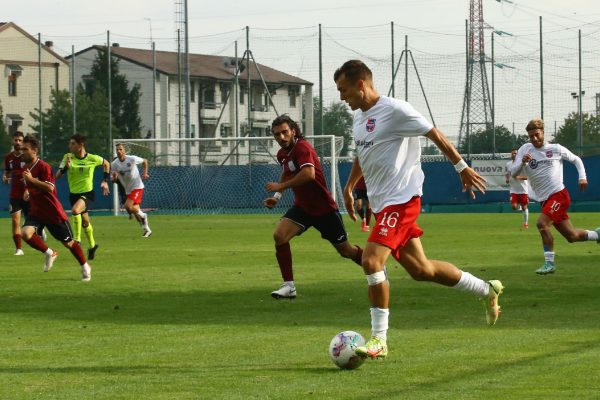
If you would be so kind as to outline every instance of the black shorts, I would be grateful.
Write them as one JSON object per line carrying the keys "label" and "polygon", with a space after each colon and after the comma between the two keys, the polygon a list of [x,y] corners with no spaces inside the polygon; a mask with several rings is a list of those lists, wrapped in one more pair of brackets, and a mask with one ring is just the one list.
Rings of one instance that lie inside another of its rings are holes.
{"label": "black shorts", "polygon": [[10,198],[9,207],[9,214],[13,214],[17,212],[22,211],[24,215],[28,214],[29,210],[29,202],[22,199],[16,198]]}
{"label": "black shorts", "polygon": [[40,221],[34,217],[27,216],[24,226],[31,226],[35,228],[37,233],[40,234],[45,227],[56,240],[64,243],[68,243],[73,240],[73,236],[72,232],[71,227],[68,221],[64,221],[59,224],[47,224]]}
{"label": "black shorts", "polygon": [[355,200],[358,199],[362,199],[368,201],[367,190],[363,189],[354,189],[353,192],[353,196]]}
{"label": "black shorts", "polygon": [[84,213],[91,209],[94,201],[94,190],[89,192],[76,194],[72,193],[70,193],[69,198],[71,206],[74,206],[76,202],[80,199],[83,199],[85,203],[85,208],[83,212],[81,213]]}
{"label": "black shorts", "polygon": [[289,219],[303,228],[303,232],[312,226],[320,232],[322,238],[327,240],[334,245],[340,244],[347,241],[347,236],[341,215],[337,210],[321,216],[313,216],[309,215],[301,208],[296,205],[289,209],[283,217]]}

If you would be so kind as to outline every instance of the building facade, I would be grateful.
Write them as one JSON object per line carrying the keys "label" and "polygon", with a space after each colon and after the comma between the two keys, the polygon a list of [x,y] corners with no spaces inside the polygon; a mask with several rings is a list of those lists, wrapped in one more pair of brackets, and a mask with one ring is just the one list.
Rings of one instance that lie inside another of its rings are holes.
{"label": "building facade", "polygon": [[6,23],[0,23],[0,69],[4,83],[0,85],[0,103],[3,109],[4,122],[7,127],[5,134],[11,135],[15,130],[20,130],[26,133],[30,133],[30,127],[34,122],[29,113],[36,113],[41,101],[42,110],[49,108],[51,91],[55,89],[69,89],[69,66],[67,61],[52,50],[52,43],[40,44],[37,39],[12,22]]}
{"label": "building facade", "polygon": [[[140,137],[152,139],[204,138],[209,140],[191,145],[180,145],[176,143],[161,143],[159,153],[169,155],[160,163],[172,165],[177,164],[218,163],[235,148],[236,155],[226,162],[240,162],[240,154],[246,154],[251,151],[257,153],[272,153],[273,141],[263,143],[225,140],[221,139],[252,137],[271,137],[270,123],[279,114],[286,114],[303,125],[305,133],[311,136],[313,124],[312,83],[266,66],[245,60],[228,57],[194,54],[189,54],[190,76],[189,113],[190,117],[189,130],[186,126],[185,88],[183,68],[183,58],[174,52],[156,51],[121,47],[113,44],[110,48],[111,56],[119,60],[119,73],[126,77],[130,85],[139,84],[141,89],[140,112],[142,130]],[[97,54],[106,51],[106,46],[93,46],[73,54],[75,82],[84,84]],[[243,152],[239,146],[246,147]]]}

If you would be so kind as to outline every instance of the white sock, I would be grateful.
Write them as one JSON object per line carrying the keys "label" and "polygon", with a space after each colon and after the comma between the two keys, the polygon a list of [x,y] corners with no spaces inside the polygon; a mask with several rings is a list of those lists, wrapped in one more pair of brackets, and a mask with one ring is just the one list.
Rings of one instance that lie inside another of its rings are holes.
{"label": "white sock", "polygon": [[598,241],[599,236],[597,232],[595,231],[586,231],[587,233],[587,240],[592,241]]}
{"label": "white sock", "polygon": [[284,281],[284,284],[292,288],[295,288],[294,281]]}
{"label": "white sock", "polygon": [[386,341],[387,339],[387,335],[389,315],[389,309],[384,309],[376,307],[371,307],[370,311],[371,315],[372,332],[372,336],[377,337]]}
{"label": "white sock", "polygon": [[53,250],[50,248],[48,248],[45,252],[45,254],[50,255],[54,254],[53,253]]}
{"label": "white sock", "polygon": [[146,217],[146,215],[143,211],[139,210],[136,214],[137,215],[141,218],[142,218],[142,219]]}
{"label": "white sock", "polygon": [[459,281],[453,288],[464,292],[470,292],[481,298],[487,296],[489,293],[489,283],[481,279],[476,277],[469,273],[461,270],[461,277]]}
{"label": "white sock", "polygon": [[529,212],[528,208],[527,208],[523,210],[523,214],[524,224],[527,224],[528,226],[528,222]]}
{"label": "white sock", "polygon": [[545,261],[548,261],[554,263],[555,256],[555,252],[553,251],[545,251],[544,253]]}

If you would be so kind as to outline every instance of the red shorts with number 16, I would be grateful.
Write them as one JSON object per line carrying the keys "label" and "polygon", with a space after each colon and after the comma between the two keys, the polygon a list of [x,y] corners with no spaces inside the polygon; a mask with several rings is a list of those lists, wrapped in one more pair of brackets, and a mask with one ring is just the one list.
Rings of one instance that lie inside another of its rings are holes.
{"label": "red shorts with number 16", "polygon": [[421,199],[417,195],[406,203],[397,205],[391,205],[376,213],[376,222],[369,237],[368,241],[384,245],[392,250],[392,255],[397,261],[400,257],[402,248],[407,244],[409,240],[422,236],[423,232],[416,222],[420,213],[421,205]]}
{"label": "red shorts with number 16", "polygon": [[542,204],[542,213],[551,218],[555,225],[565,220],[569,219],[567,212],[571,202],[569,193],[566,188],[565,188],[560,191],[553,194],[545,201]]}

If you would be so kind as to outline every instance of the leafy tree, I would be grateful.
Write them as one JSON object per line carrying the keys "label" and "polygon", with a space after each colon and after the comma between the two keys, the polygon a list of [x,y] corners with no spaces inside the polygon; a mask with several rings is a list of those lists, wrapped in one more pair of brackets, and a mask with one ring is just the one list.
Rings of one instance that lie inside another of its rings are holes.
{"label": "leafy tree", "polygon": [[[130,90],[130,85],[128,80],[125,75],[119,73],[119,60],[111,56],[111,75],[110,79],[111,95],[111,113],[114,125],[116,128],[113,132],[113,138],[139,138],[141,135],[141,119],[139,115],[139,101],[141,94],[140,86],[137,82]],[[90,98],[98,91],[102,89],[107,100],[106,94],[108,91],[107,52],[98,52],[91,68],[91,76],[93,80],[90,84],[86,86],[86,93]]]}
{"label": "leafy tree", "polygon": [[469,150],[469,140],[470,142],[470,154],[506,153],[510,152],[513,148],[518,148],[529,140],[527,135],[514,135],[505,126],[496,126],[495,133],[495,152],[493,148],[494,133],[491,127],[484,129],[477,130],[476,132],[470,134],[470,137],[464,136],[458,146],[461,154],[468,154]]}
{"label": "leafy tree", "polygon": [[[591,155],[600,154],[600,117],[586,113],[582,113],[583,139],[583,149],[584,155]],[[574,112],[568,115],[565,119],[563,125],[559,127],[558,131],[551,141],[553,143],[558,143],[566,147],[574,153],[579,155],[579,144],[577,131],[578,121],[578,114]]]}
{"label": "leafy tree", "polygon": [[340,154],[340,156],[347,156],[349,151],[349,146],[352,141],[352,128],[353,116],[345,103],[341,102],[334,102],[328,107],[323,107],[323,132],[321,132],[320,105],[319,98],[315,97],[313,102],[314,106],[314,129],[315,135],[333,135],[343,137],[344,141]]}
{"label": "leafy tree", "polygon": [[8,135],[7,128],[4,123],[4,119],[3,108],[0,102],[0,155],[3,155],[11,151],[12,147],[12,137]]}
{"label": "leafy tree", "polygon": [[73,132],[72,117],[72,105],[70,95],[68,90],[52,90],[50,97],[50,101],[51,107],[41,114],[44,137],[40,138],[40,123],[39,108],[34,112],[30,112],[30,117],[34,120],[34,124],[30,126],[38,138],[43,139],[43,148],[44,152],[43,156],[49,163],[54,163],[60,160],[62,156],[68,149],[68,141]]}

